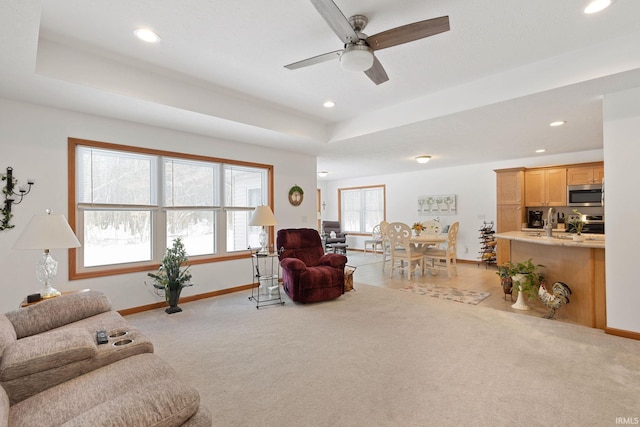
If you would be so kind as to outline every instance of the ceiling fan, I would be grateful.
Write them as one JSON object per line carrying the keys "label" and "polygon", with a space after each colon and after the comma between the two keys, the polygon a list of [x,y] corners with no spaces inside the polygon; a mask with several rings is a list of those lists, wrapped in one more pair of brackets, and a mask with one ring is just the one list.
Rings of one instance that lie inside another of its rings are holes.
{"label": "ceiling fan", "polygon": [[285,66],[285,68],[292,70],[339,58],[343,68],[352,71],[363,71],[377,86],[389,79],[382,65],[374,55],[374,51],[414,41],[450,30],[448,15],[417,22],[390,29],[374,35],[368,36],[362,32],[368,23],[368,19],[362,15],[355,15],[347,19],[332,0],[310,0],[313,5],[335,33],[344,43],[344,49],[337,50],[300,61]]}

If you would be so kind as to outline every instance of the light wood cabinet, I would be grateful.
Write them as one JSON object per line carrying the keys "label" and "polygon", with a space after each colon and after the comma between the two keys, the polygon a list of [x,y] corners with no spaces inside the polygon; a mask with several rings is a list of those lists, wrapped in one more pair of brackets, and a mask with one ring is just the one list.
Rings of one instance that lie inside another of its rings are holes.
{"label": "light wood cabinet", "polygon": [[530,207],[547,206],[566,206],[567,168],[544,168],[542,169],[533,169],[525,171],[525,205]]}
{"label": "light wood cabinet", "polygon": [[[525,220],[524,198],[525,186],[524,176],[525,172],[524,168],[496,170],[497,186],[497,207],[496,230],[499,233],[510,231],[516,231],[520,230]],[[510,241],[506,239],[499,239],[497,243],[497,264],[501,265],[510,260]]]}
{"label": "light wood cabinet", "polygon": [[576,185],[597,184],[601,183],[604,178],[604,164],[596,164],[587,166],[571,167],[567,168],[567,185]]}

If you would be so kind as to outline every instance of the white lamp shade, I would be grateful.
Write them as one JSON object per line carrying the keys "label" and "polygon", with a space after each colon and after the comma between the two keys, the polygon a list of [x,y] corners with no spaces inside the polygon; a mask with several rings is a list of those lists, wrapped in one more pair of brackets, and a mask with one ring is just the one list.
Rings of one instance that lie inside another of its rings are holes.
{"label": "white lamp shade", "polygon": [[343,54],[341,55],[340,60],[342,68],[349,71],[362,72],[372,68],[374,61],[374,57],[370,47],[363,45],[353,45],[346,48]]}
{"label": "white lamp shade", "polygon": [[64,215],[56,215],[46,214],[33,216],[25,229],[13,246],[14,249],[40,249],[38,250],[65,248],[70,248],[81,247],[80,243],[69,225]]}
{"label": "white lamp shade", "polygon": [[257,206],[253,214],[249,223],[250,226],[273,226],[277,225],[277,221],[270,207],[268,206]]}

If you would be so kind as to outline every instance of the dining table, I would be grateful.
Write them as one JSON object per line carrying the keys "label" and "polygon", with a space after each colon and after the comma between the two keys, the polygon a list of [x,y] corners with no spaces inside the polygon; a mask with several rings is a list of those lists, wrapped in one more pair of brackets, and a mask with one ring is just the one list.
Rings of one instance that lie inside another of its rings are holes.
{"label": "dining table", "polygon": [[443,243],[447,241],[447,234],[441,234],[422,234],[418,236],[413,236],[409,239],[410,243],[418,245],[428,245],[426,246],[437,245]]}
{"label": "dining table", "polygon": [[409,238],[409,242],[415,247],[417,251],[423,251],[429,247],[434,246],[447,242],[448,236],[449,235],[440,233],[438,234],[422,234],[418,236],[413,236]]}

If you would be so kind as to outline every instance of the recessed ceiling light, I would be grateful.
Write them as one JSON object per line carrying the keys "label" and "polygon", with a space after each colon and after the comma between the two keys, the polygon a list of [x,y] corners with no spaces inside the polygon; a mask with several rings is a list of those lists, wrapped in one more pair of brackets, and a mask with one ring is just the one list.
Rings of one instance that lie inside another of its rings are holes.
{"label": "recessed ceiling light", "polygon": [[158,34],[148,29],[142,28],[136,28],[133,32],[135,36],[141,40],[142,40],[149,43],[154,43],[159,42],[160,38]]}
{"label": "recessed ceiling light", "polygon": [[549,126],[554,127],[565,125],[566,121],[555,121],[551,123],[550,122]]}
{"label": "recessed ceiling light", "polygon": [[318,171],[318,176],[321,177],[325,177],[329,174],[328,173],[327,171],[320,171],[319,173]]}
{"label": "recessed ceiling light", "polygon": [[332,108],[336,105],[335,104],[333,101],[327,100],[329,101],[324,102],[323,106],[326,108]]}
{"label": "recessed ceiling light", "polygon": [[588,4],[584,10],[585,15],[586,14],[591,14],[599,12],[605,9],[610,6],[613,2],[612,0],[593,0]]}
{"label": "recessed ceiling light", "polygon": [[542,153],[546,152],[546,149],[538,149],[534,152],[538,153]]}
{"label": "recessed ceiling light", "polygon": [[426,156],[427,155],[423,156],[419,156],[414,159],[419,163],[424,164],[428,162],[431,158],[431,156]]}

